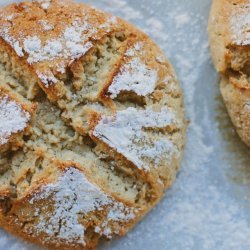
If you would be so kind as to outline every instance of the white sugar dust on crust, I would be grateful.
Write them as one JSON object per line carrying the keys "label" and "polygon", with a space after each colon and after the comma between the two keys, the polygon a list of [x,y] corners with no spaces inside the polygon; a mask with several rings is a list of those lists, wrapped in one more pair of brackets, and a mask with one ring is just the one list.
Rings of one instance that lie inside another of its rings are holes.
{"label": "white sugar dust on crust", "polygon": [[46,10],[50,7],[51,3],[51,0],[32,0],[39,3],[40,3],[42,8]]}
{"label": "white sugar dust on crust", "polygon": [[85,36],[83,33],[90,29],[90,28],[87,22],[81,22],[80,20],[76,20],[72,26],[66,28],[62,35],[56,39],[46,41],[45,45],[43,46],[40,38],[36,36],[30,37],[25,38],[23,43],[24,45],[24,50],[29,56],[27,62],[31,64],[43,61],[48,61],[53,60],[57,58],[68,58],[72,60],[76,59],[82,56],[92,47],[92,43],[87,41],[83,36]]}
{"label": "white sugar dust on crust", "polygon": [[250,4],[239,4],[235,9],[232,14],[232,16],[230,20],[232,34],[232,38],[236,45],[250,45]]}
{"label": "white sugar dust on crust", "polygon": [[109,145],[124,156],[130,161],[134,163],[138,168],[149,172],[152,166],[147,163],[148,161],[153,162],[153,166],[158,165],[163,157],[171,158],[177,151],[176,147],[167,137],[162,135],[161,139],[151,140],[144,129],[151,128],[164,128],[176,122],[175,116],[174,112],[166,108],[162,108],[160,112],[156,112],[149,108],[145,110],[137,110],[134,108],[129,108],[123,111],[119,111],[115,117],[103,117],[94,130],[93,135]]}
{"label": "white sugar dust on crust", "polygon": [[141,62],[140,58],[135,55],[143,52],[143,42],[137,42],[132,48],[128,49],[125,53],[125,58],[127,59],[129,58],[128,62],[123,65],[122,66],[117,76],[115,76],[108,90],[109,95],[112,99],[116,98],[122,91],[130,91],[135,93],[140,96],[145,96],[152,93],[154,91],[157,81],[157,71],[153,69],[149,69],[145,64]]}
{"label": "white sugar dust on crust", "polygon": [[0,145],[2,145],[8,142],[8,138],[12,135],[10,134],[16,133],[25,129],[30,118],[30,114],[22,109],[23,108],[14,101],[9,99],[7,95],[3,96],[5,97],[0,97]]}
{"label": "white sugar dust on crust", "polygon": [[[71,26],[66,28],[62,35],[56,39],[48,40],[43,46],[41,39],[37,36],[27,37],[19,41],[10,36],[8,27],[1,29],[0,35],[15,51],[19,57],[23,57],[25,52],[28,56],[27,60],[29,64],[32,64],[44,61],[52,61],[59,58],[73,60],[78,59],[91,49],[93,45],[91,42],[87,41],[88,37],[94,34],[95,30],[91,30],[94,32],[89,32],[87,38],[85,34],[83,34],[88,28],[89,30],[88,24],[79,20],[75,20]],[[46,72],[41,72],[38,76],[47,88],[49,85],[47,79],[56,77],[50,71],[48,76]],[[49,83],[56,83],[58,80],[54,80]],[[23,46],[21,45],[23,42]]]}
{"label": "white sugar dust on crust", "polygon": [[[101,234],[110,237],[117,232],[112,232],[112,230],[109,226],[109,222],[116,221],[127,221],[134,219],[135,215],[133,209],[126,206],[122,203],[115,200],[107,195],[98,187],[90,182],[82,172],[74,168],[68,168],[64,174],[59,178],[57,182],[46,186],[29,201],[32,204],[37,201],[50,198],[53,200],[54,206],[53,211],[51,216],[47,217],[47,215],[38,215],[41,211],[37,209],[36,213],[39,217],[39,221],[35,228],[39,232],[45,233],[53,240],[63,239],[71,243],[79,243],[85,245],[84,238],[84,234],[86,229],[79,221],[90,212],[107,210],[107,213],[105,222],[96,226],[96,230]],[[46,209],[46,205],[45,207],[42,209]]]}
{"label": "white sugar dust on crust", "polygon": [[[117,18],[109,14],[106,21],[97,28],[93,26],[88,22],[90,16],[86,15],[83,17],[76,17],[70,25],[65,24],[65,29],[55,38],[43,41],[39,34],[25,37],[23,37],[21,33],[18,38],[14,38],[11,34],[11,27],[8,22],[4,27],[0,27],[0,37],[8,43],[15,51],[19,57],[23,57],[27,54],[27,61],[29,64],[33,64],[61,59],[68,61],[69,62],[61,67],[58,73],[65,72],[67,65],[85,55],[93,46],[90,38],[95,36],[99,31],[110,32],[111,26],[117,23]],[[55,77],[51,71],[46,77],[47,72],[41,72],[37,77],[43,76],[39,79],[45,84],[47,88],[50,84],[58,82],[54,80],[49,83],[46,79]],[[50,23],[45,20],[38,20],[38,24],[41,25],[43,30],[49,32],[55,28]],[[38,0],[42,8],[46,9],[49,8],[51,0]],[[8,18],[2,14],[1,18],[5,20]]]}
{"label": "white sugar dust on crust", "polygon": [[0,97],[0,145],[2,145],[8,142],[8,138],[12,135],[11,134],[19,132],[25,129],[30,118],[30,114],[27,112],[23,111],[20,105],[19,105],[14,101],[9,99],[7,95]]}
{"label": "white sugar dust on crust", "polygon": [[48,31],[53,30],[54,26],[49,23],[48,21],[44,20],[39,20],[38,22],[42,27],[44,31]]}
{"label": "white sugar dust on crust", "polygon": [[[211,4],[211,0],[195,1],[182,0],[178,1],[166,0],[153,1],[145,0],[138,1],[122,0],[100,0],[94,1],[95,5],[133,22],[146,31],[164,50],[170,60],[174,65],[183,88],[185,95],[186,109],[187,115],[190,121],[184,163],[176,182],[168,192],[167,196],[135,229],[122,239],[114,244],[109,244],[103,249],[122,250],[129,249],[133,250],[142,249],[148,250],[153,248],[174,250],[179,249],[190,250],[194,249],[209,250],[241,250],[250,249],[249,199],[246,208],[242,203],[243,198],[235,189],[234,182],[228,178],[229,167],[235,168],[243,162],[228,161],[235,154],[229,153],[221,141],[221,131],[218,127],[218,122],[215,118],[215,106],[210,106],[216,103],[212,100],[217,99],[218,87],[215,71],[212,71],[209,56],[207,37],[207,18]],[[125,5],[134,9],[130,12],[124,14]],[[140,10],[140,19],[132,15],[133,12]],[[249,194],[249,186],[244,185],[247,193]],[[92,4],[94,0],[84,0]],[[123,8],[119,7],[116,3],[117,1]],[[205,77],[208,84],[204,84]]]}
{"label": "white sugar dust on crust", "polygon": [[114,79],[108,90],[109,93],[111,94],[110,97],[113,98],[117,97],[118,94],[123,91],[131,91],[135,93],[140,96],[145,96],[152,93],[154,90],[156,85],[157,79],[157,71],[155,70],[150,69],[144,64],[143,64],[139,58],[135,58],[130,61],[121,67],[121,69],[119,73]]}
{"label": "white sugar dust on crust", "polygon": [[11,36],[9,34],[9,27],[5,27],[1,29],[0,30],[0,37],[4,39],[15,51],[19,57],[23,57],[24,55],[23,50],[20,44],[20,42],[15,39]]}
{"label": "white sugar dust on crust", "polygon": [[125,53],[125,56],[130,57],[131,57],[135,56],[138,52],[142,51],[144,44],[143,46],[143,42],[137,42],[133,47],[128,49]]}
{"label": "white sugar dust on crust", "polygon": [[[130,0],[85,0],[84,2],[91,4],[129,20],[145,30],[164,50],[175,66],[185,94],[186,108],[187,114],[190,121],[187,146],[184,163],[176,182],[164,200],[132,231],[126,236],[113,244],[108,244],[102,248],[111,250],[136,250],[140,249],[151,250],[153,245],[156,249],[172,250],[181,249],[190,250],[194,249],[207,250],[243,250],[250,249],[249,201],[247,207],[241,204],[242,196],[237,193],[235,198],[235,188],[229,182],[227,169],[235,164],[234,160],[228,161],[228,152],[225,156],[224,145],[220,143],[222,130],[218,128],[218,120],[213,119],[215,107],[209,107],[209,100],[214,100],[217,92],[217,81],[212,70],[209,71],[209,78],[206,72],[211,68],[207,40],[207,22],[206,18],[211,4],[211,0],[195,1],[182,0],[178,1],[166,0],[153,1],[145,0],[138,1]],[[35,246],[27,246],[1,231],[1,248],[15,250],[24,249],[34,250]],[[104,229],[97,226],[94,230],[98,232]],[[110,232],[107,227],[105,233]],[[204,84],[206,78],[208,84]],[[220,157],[224,159],[218,161]],[[246,190],[250,188],[246,185]]]}
{"label": "white sugar dust on crust", "polygon": [[53,72],[43,73],[39,71],[36,71],[36,73],[39,78],[46,88],[50,87],[49,86],[54,84],[58,82],[58,79],[51,73]]}

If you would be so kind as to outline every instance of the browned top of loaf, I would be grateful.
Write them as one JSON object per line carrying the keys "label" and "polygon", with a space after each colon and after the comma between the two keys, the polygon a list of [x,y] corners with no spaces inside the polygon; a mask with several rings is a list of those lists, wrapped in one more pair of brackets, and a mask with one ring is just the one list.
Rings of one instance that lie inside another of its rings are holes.
{"label": "browned top of loaf", "polygon": [[[60,75],[64,74],[66,69],[74,60],[79,58],[92,48],[94,42],[109,32],[114,28],[116,20],[100,11],[85,5],[73,4],[70,0],[53,1],[39,1],[32,3],[27,2],[19,4],[13,4],[5,8],[0,10],[0,36],[14,48],[18,56],[26,59],[29,63],[33,72],[37,74],[44,87],[48,88],[59,81]],[[53,86],[50,91],[54,91]]]}
{"label": "browned top of loaf", "polygon": [[[0,10],[0,51],[7,54],[8,59],[28,74],[17,73],[10,67],[4,69],[19,80],[21,85],[39,85],[45,93],[33,94],[31,99],[24,94],[25,98],[38,103],[36,116],[31,122],[31,135],[18,152],[13,152],[14,170],[4,175],[7,180],[15,180],[18,197],[11,199],[13,205],[7,215],[0,215],[0,222],[7,230],[28,239],[27,231],[31,235],[29,239],[47,246],[70,249],[79,244],[79,250],[85,243],[87,247],[94,247],[101,236],[123,235],[159,201],[165,190],[173,183],[180,164],[184,142],[185,124],[181,91],[173,69],[158,46],[146,35],[131,25],[120,19],[85,5],[63,0],[38,0],[31,3],[12,4]],[[49,115],[54,109],[57,115],[52,118],[60,123],[54,130],[53,123],[49,122],[60,142],[46,150],[50,131],[41,130],[35,121],[46,121],[44,113],[40,113],[41,106],[45,107],[47,102],[50,108],[45,109]],[[68,159],[60,145],[63,140],[60,136],[71,128],[76,132],[82,147],[68,146],[76,156]],[[122,183],[127,178],[133,189],[137,190],[134,184],[143,183],[139,186],[138,197],[124,197],[124,193],[108,184],[112,183],[108,176],[115,177]],[[90,65],[95,64],[98,52],[108,60],[92,68],[103,73],[96,76],[95,82],[88,84],[84,76],[92,77]],[[63,218],[59,216],[65,206],[64,191],[73,188],[74,193],[79,193],[79,197],[74,200],[70,194],[69,211]],[[73,218],[73,229],[66,224],[59,225],[58,221],[62,219],[71,224],[67,217]],[[78,206],[86,197],[92,205],[90,207]],[[30,170],[36,172],[30,181],[23,178]],[[51,216],[50,203],[56,202],[55,214]],[[41,195],[34,192],[37,185],[42,190]],[[77,203],[72,214],[70,202]],[[59,194],[54,200],[46,195],[51,194]],[[90,232],[83,240],[83,231]],[[84,220],[79,222],[78,218],[83,213]],[[15,164],[15,160],[22,161],[21,165]],[[75,241],[80,234],[81,243]],[[47,96],[55,105],[46,101]],[[87,155],[81,154],[85,150],[89,150]],[[99,86],[96,91],[91,84]],[[32,221],[28,225],[22,221]],[[44,167],[39,171],[40,164]]]}
{"label": "browned top of loaf", "polygon": [[250,45],[250,33],[249,29],[250,25],[250,0],[214,0],[212,6],[210,17],[209,29],[211,46],[214,62],[217,69],[222,72],[228,67],[228,63],[231,59],[230,53],[228,53],[227,49],[235,49],[240,50],[249,51]]}
{"label": "browned top of loaf", "polygon": [[[148,50],[150,51],[155,45],[147,36],[132,26],[120,19],[91,7],[83,4],[72,3],[70,0],[35,1],[31,3],[28,2],[10,5],[0,10],[0,37],[10,45],[15,51],[17,55],[25,60],[29,63],[31,71],[39,78],[41,86],[48,95],[53,100],[57,99],[65,94],[62,85],[61,80],[65,79],[66,72],[69,66],[73,65],[74,61],[82,57],[90,51],[95,45],[99,41],[107,35],[118,31],[125,32],[125,36],[130,40],[123,49],[124,51],[135,44],[136,40],[145,41]],[[158,68],[150,60],[150,53],[146,53],[143,59],[152,66]],[[161,54],[160,49],[157,53]],[[155,53],[155,47],[152,53]]]}
{"label": "browned top of loaf", "polygon": [[250,138],[249,127],[249,110],[248,106],[250,83],[249,85],[250,61],[250,0],[214,0],[211,9],[209,25],[209,34],[212,58],[216,68],[222,74],[221,87],[221,91],[229,113],[238,133],[244,141],[249,145]]}
{"label": "browned top of loaf", "polygon": [[250,0],[215,0],[214,3],[215,7],[211,17],[213,21],[221,20],[218,21],[221,35],[225,39],[225,43],[228,45],[245,46],[250,45],[249,25],[250,25]]}
{"label": "browned top of loaf", "polygon": [[[32,104],[11,92],[7,87],[3,87],[0,83],[0,152],[6,149],[4,149],[3,145],[17,143],[18,148],[18,143],[15,137],[26,130],[28,130],[30,120],[33,113],[34,113],[35,105]],[[16,145],[11,145],[14,146]]]}

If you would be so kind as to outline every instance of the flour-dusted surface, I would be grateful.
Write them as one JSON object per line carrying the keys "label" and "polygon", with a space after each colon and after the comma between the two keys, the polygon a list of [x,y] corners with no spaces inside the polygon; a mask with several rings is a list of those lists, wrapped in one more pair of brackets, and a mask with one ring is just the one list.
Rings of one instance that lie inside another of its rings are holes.
{"label": "flour-dusted surface", "polygon": [[[163,157],[164,154],[169,157],[178,152],[177,148],[167,137],[162,135],[160,139],[152,141],[152,140],[143,129],[156,128],[165,128],[168,126],[177,122],[175,114],[172,110],[164,108],[159,112],[153,111],[151,107],[144,110],[138,110],[134,108],[129,108],[123,111],[119,111],[115,117],[103,117],[99,123],[95,128],[93,134],[118,152],[124,155],[128,160],[132,162],[140,169],[148,171],[155,166],[156,163],[158,166]],[[151,164],[149,166],[146,160],[150,160]]]}
{"label": "flour-dusted surface", "polygon": [[25,129],[30,118],[30,114],[22,109],[22,107],[17,103],[13,100],[11,100],[7,95],[3,95],[5,96],[0,97],[0,145],[2,145],[8,142],[9,137],[13,134],[21,131]]}
{"label": "flour-dusted surface", "polygon": [[108,90],[110,94],[111,98],[117,97],[120,92],[125,91],[131,91],[135,93],[140,96],[145,96],[152,93],[154,91],[157,81],[157,74],[156,70],[150,69],[144,64],[141,62],[140,58],[134,56],[138,54],[144,54],[143,47],[143,43],[138,42],[131,48],[126,51],[125,55],[126,59],[133,57],[129,61],[122,66],[118,75],[114,79]]}
{"label": "flour-dusted surface", "polygon": [[[155,70],[147,69],[146,64],[145,66],[142,62],[141,63],[139,58],[135,58],[130,61],[121,68],[121,72],[114,78],[114,80],[109,88],[109,93],[111,93],[111,98],[115,98],[120,92],[125,91],[132,91],[140,96],[145,96],[152,93],[154,90],[156,85],[157,79],[157,73]],[[144,84],[147,83],[147,85]]]}
{"label": "flour-dusted surface", "polygon": [[[51,217],[41,216],[36,227],[37,231],[45,232],[53,238],[60,239],[65,239],[69,242],[76,242],[85,245],[84,237],[85,229],[79,222],[80,215],[86,215],[91,212],[104,209],[104,206],[110,207],[105,223],[104,223],[98,227],[98,232],[109,237],[111,233],[111,229],[107,226],[109,221],[128,221],[136,216],[135,215],[133,209],[127,207],[122,203],[116,201],[109,197],[98,187],[89,182],[85,175],[78,170],[70,167],[59,179],[56,183],[47,185],[29,201],[32,205],[35,201],[50,198],[54,199],[55,209]],[[36,211],[39,213],[42,211]]]}
{"label": "flour-dusted surface", "polygon": [[231,27],[232,38],[236,45],[249,45],[250,43],[250,29],[249,31],[250,23],[250,4],[246,4],[241,7],[236,8],[234,12],[230,21]]}
{"label": "flour-dusted surface", "polygon": [[[243,250],[250,249],[250,226],[249,207],[250,187],[248,177],[250,171],[242,173],[242,177],[235,182],[227,175],[233,173],[234,178],[240,166],[249,165],[249,160],[245,164],[242,158],[246,155],[239,150],[244,147],[235,139],[237,149],[230,151],[233,143],[224,137],[225,129],[223,123],[227,123],[226,116],[222,121],[217,119],[218,114],[216,98],[219,94],[216,74],[210,62],[207,42],[206,29],[208,13],[211,0],[180,0],[176,1],[168,0],[159,0],[155,1],[145,0],[85,0],[88,2],[120,16],[135,23],[146,31],[161,45],[176,68],[185,93],[187,114],[191,122],[189,128],[188,142],[185,157],[182,168],[176,182],[163,201],[131,232],[125,237],[100,248],[103,249],[125,250],[129,249],[134,250],[142,249],[149,250],[189,250],[198,249],[229,250]],[[1,236],[1,250],[34,249],[34,246],[27,246],[3,232]],[[232,127],[230,123],[225,133],[231,134]],[[2,4],[14,1],[1,1]]]}
{"label": "flour-dusted surface", "polygon": [[[53,7],[54,3],[49,0],[37,0],[38,5],[34,6],[25,5],[25,10],[19,11],[15,8],[11,9],[6,9],[0,12],[1,19],[0,32],[0,37],[14,49],[19,57],[26,57],[27,62],[35,68],[35,72],[42,82],[47,88],[59,80],[55,78],[56,73],[66,73],[66,65],[86,54],[93,46],[92,42],[88,40],[92,37],[98,38],[98,32],[108,32],[117,22],[116,18],[112,16],[103,17],[101,11],[94,12],[93,8],[89,8],[84,15],[75,8],[71,14],[60,12],[54,16],[48,11]],[[32,11],[39,13],[37,22],[31,18],[33,22],[28,22],[24,17],[27,13],[32,15]],[[52,70],[52,66],[56,61],[60,62],[61,66]],[[50,69],[45,70],[42,65],[50,63]],[[60,5],[68,5],[67,1],[62,1]],[[28,33],[25,25],[26,21],[29,26]],[[24,25],[17,27],[17,23],[21,23]],[[58,17],[61,19],[56,21],[54,17]],[[98,22],[93,25],[93,16],[95,16],[94,23]],[[98,25],[98,29],[94,28]]]}

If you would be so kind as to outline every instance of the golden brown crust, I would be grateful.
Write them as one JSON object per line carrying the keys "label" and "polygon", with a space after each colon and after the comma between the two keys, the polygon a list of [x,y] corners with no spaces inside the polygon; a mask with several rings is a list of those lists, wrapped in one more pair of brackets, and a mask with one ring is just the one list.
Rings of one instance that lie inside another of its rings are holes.
{"label": "golden brown crust", "polygon": [[[74,241],[70,241],[66,238],[57,238],[56,235],[52,238],[44,231],[37,231],[36,227],[40,217],[46,216],[50,213],[53,214],[54,207],[53,194],[52,192],[48,197],[43,197],[43,188],[49,185],[57,184],[58,178],[62,177],[69,168],[73,168],[83,173],[87,178],[91,179],[92,172],[82,168],[82,166],[73,161],[71,162],[63,162],[53,157],[49,157],[47,153],[40,150],[33,152],[39,157],[47,158],[49,165],[45,172],[36,178],[36,179],[24,193],[17,199],[11,195],[11,190],[1,191],[0,206],[0,224],[3,229],[23,239],[49,248],[50,249],[95,249],[96,246],[100,237],[98,233],[92,232],[91,239],[86,238],[85,244]],[[140,207],[135,218],[127,222],[121,227],[115,222],[110,222],[109,227],[117,228],[116,235],[122,236],[126,234],[142,217],[147,212],[148,208],[144,207]],[[105,222],[105,217],[109,211],[109,208],[104,206],[102,209],[94,211],[79,219],[86,228],[90,228],[95,225],[96,225],[94,220]],[[125,205],[132,208],[134,205],[118,197],[109,190],[102,190],[116,201],[113,202],[120,202]],[[92,184],[104,187],[101,183],[95,183],[92,179]],[[101,225],[103,223],[96,222]],[[90,221],[89,218],[93,218]]]}
{"label": "golden brown crust", "polygon": [[250,96],[250,91],[248,90],[241,89],[230,83],[229,81],[226,77],[222,77],[220,85],[221,92],[227,108],[232,121],[239,135],[245,143],[249,146],[250,146],[250,102],[249,104]]}
{"label": "golden brown crust", "polygon": [[[25,240],[43,246],[45,246],[50,249],[87,249],[85,250],[96,249],[100,236],[96,233],[89,239],[83,244],[76,241],[70,242],[66,239],[61,238],[54,240],[49,237],[45,232],[37,231],[36,226],[38,222],[37,210],[41,210],[39,216],[43,216],[48,213],[52,213],[54,204],[52,199],[35,200],[42,192],[43,187],[54,182],[44,175],[27,193],[17,200],[11,200],[8,190],[5,194],[1,192],[0,209],[0,224],[3,229]],[[55,179],[61,174],[66,171],[68,165],[72,167],[75,163],[65,163],[52,160],[52,164],[56,164],[52,168],[56,167],[55,172],[50,170],[50,173],[47,173]],[[117,235],[122,236],[126,234],[142,217],[145,213],[141,207],[140,212],[136,218],[120,228],[119,232],[116,232]],[[81,223],[86,227],[90,227],[96,224],[87,218],[93,218],[92,212],[85,217],[88,219],[80,219]],[[98,210],[96,216],[105,218],[106,211],[105,208],[99,211]],[[120,201],[129,206],[129,204],[120,199]],[[85,172],[85,175],[90,177],[90,173]],[[57,169],[62,169],[60,174]],[[115,222],[113,227],[116,227]],[[77,170],[77,166],[73,166],[75,167]],[[116,200],[119,201],[119,198]]]}
{"label": "golden brown crust", "polygon": [[[53,249],[94,249],[101,237],[107,238],[117,235],[124,236],[163,196],[164,192],[174,181],[181,162],[185,138],[185,121],[183,107],[182,93],[172,67],[156,44],[146,35],[136,28],[120,19],[85,5],[65,0],[43,0],[30,3],[13,4],[0,10],[0,50],[7,59],[0,58],[0,63],[5,65],[4,69],[20,81],[11,92],[19,92],[24,98],[37,103],[36,115],[31,124],[31,132],[20,150],[5,158],[11,168],[3,174],[0,207],[0,225],[8,231],[22,238]],[[114,144],[105,141],[105,128],[103,136],[102,125],[121,126],[118,134],[125,137],[127,145],[119,144],[119,136],[114,135]],[[124,119],[132,113],[131,124],[124,128]],[[100,134],[96,133],[96,129],[99,124]],[[19,91],[20,84],[25,89]]]}
{"label": "golden brown crust", "polygon": [[222,76],[221,84],[220,86],[222,95],[225,102],[232,121],[238,133],[243,141],[250,147],[249,125],[250,121],[250,115],[248,107],[249,99],[249,91],[250,84],[249,79],[250,69],[250,52],[249,29],[249,20],[250,6],[248,0],[239,0],[235,1],[231,0],[214,0],[212,6],[210,16],[208,31],[209,31],[210,45],[213,62],[218,72],[220,72]]}
{"label": "golden brown crust", "polygon": [[[21,139],[24,135],[29,133],[30,129],[30,125],[29,123],[31,119],[35,112],[36,106],[36,105],[31,103],[27,101],[17,94],[12,93],[10,89],[6,86],[2,85],[1,87],[0,85],[0,99],[1,103],[4,99],[8,102],[14,102],[19,108],[20,106],[20,112],[26,115],[27,117],[27,122],[25,126],[21,128],[21,130],[11,132],[6,138],[4,134],[0,134],[0,152],[3,153],[10,149],[11,148],[12,150],[16,150],[21,147],[23,143]],[[17,117],[13,116],[13,119],[17,119]],[[5,111],[8,112],[8,110]]]}
{"label": "golden brown crust", "polygon": [[[26,2],[17,4],[13,4],[4,9],[0,15],[7,16],[13,15],[14,16],[13,20],[0,19],[0,27],[8,27],[8,36],[12,36],[14,41],[19,41],[19,47],[25,47],[25,42],[21,39],[20,34],[24,37],[30,37],[32,42],[37,36],[41,41],[41,47],[46,46],[46,41],[50,41],[57,40],[61,35],[65,29],[65,25],[84,20],[86,16],[88,17],[87,22],[92,27],[98,27],[97,32],[93,33],[87,26],[85,31],[89,30],[89,34],[84,31],[85,40],[76,45],[78,46],[83,45],[79,53],[78,48],[74,48],[73,45],[66,49],[68,54],[65,57],[66,51],[55,57],[51,56],[47,57],[43,54],[28,58],[26,53],[19,48],[20,55],[24,55],[25,60],[30,59],[31,64],[30,69],[34,74],[40,75],[40,79],[39,83],[48,96],[53,101],[65,95],[63,85],[60,81],[60,77],[66,72],[61,72],[60,68],[66,68],[72,64],[76,59],[84,55],[83,49],[89,42],[93,43],[90,47],[86,47],[86,52],[92,47],[94,43],[98,41],[110,32],[114,32],[116,28],[114,24],[110,23],[110,27],[105,26],[108,20],[109,16],[86,5],[82,4],[72,4],[72,1],[62,1],[52,0],[48,9],[48,10],[43,9],[40,4],[36,1],[32,3]],[[52,29],[44,32],[43,24],[37,25],[41,20],[46,23],[48,19]],[[71,42],[70,37],[71,35],[69,30],[68,38],[68,42]],[[1,29],[1,33],[5,36],[5,29]],[[119,24],[119,30],[122,30],[120,22]],[[71,49],[77,49],[72,53]],[[58,84],[53,84],[56,80]],[[77,23],[75,27],[79,28]],[[30,51],[28,47],[26,51]],[[73,33],[72,36],[77,35]]]}

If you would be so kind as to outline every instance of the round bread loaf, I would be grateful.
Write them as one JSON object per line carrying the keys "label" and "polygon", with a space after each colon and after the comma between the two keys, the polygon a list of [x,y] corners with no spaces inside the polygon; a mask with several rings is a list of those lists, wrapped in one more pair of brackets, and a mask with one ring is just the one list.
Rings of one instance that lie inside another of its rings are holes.
{"label": "round bread loaf", "polygon": [[184,117],[182,93],[173,69],[163,53],[149,37],[133,26],[120,19],[91,7],[66,0],[38,0],[31,2],[12,4],[0,10],[0,226],[6,230],[27,240],[54,249],[92,249],[96,247],[100,239],[123,235],[137,223],[163,196],[165,191],[174,181],[179,168],[184,146],[186,122]]}
{"label": "round bread loaf", "polygon": [[209,23],[209,33],[212,56],[216,68],[221,74],[221,82],[220,86],[222,95],[233,123],[242,140],[250,147],[250,0],[214,0],[212,6]]}

